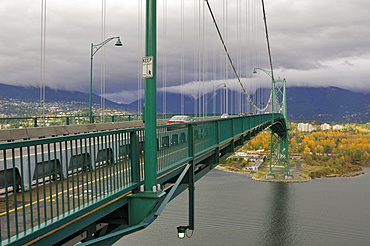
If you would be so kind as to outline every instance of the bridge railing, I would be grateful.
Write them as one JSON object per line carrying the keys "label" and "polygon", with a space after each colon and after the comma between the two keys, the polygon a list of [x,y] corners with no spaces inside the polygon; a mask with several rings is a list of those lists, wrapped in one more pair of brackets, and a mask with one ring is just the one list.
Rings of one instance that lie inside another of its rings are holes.
{"label": "bridge railing", "polygon": [[0,144],[0,197],[2,204],[0,217],[1,223],[1,240],[14,240],[13,236],[24,235],[33,231],[49,225],[62,218],[71,215],[71,211],[75,212],[100,200],[119,190],[129,186],[132,182],[131,174],[132,164],[129,151],[131,134],[143,135],[142,130],[123,131],[97,133],[33,140]]}
{"label": "bridge railing", "polygon": [[[2,245],[6,245],[23,237],[35,234],[42,229],[49,226],[55,227],[66,219],[73,220],[78,212],[102,202],[119,192],[136,190],[143,183],[144,151],[144,130],[141,128],[116,130],[21,141],[0,143],[0,234],[2,241]],[[163,125],[157,127],[157,172],[158,178],[188,162],[198,158],[226,143],[230,143],[234,138],[263,125],[266,128],[273,120],[270,115],[255,115],[255,116],[199,121],[186,124]]]}

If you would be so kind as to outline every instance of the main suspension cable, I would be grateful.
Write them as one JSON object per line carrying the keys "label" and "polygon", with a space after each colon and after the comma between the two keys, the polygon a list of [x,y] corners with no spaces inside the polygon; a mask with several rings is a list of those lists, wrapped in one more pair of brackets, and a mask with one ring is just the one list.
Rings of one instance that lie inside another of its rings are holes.
{"label": "main suspension cable", "polygon": [[241,82],[240,78],[236,69],[231,58],[225,43],[221,33],[220,31],[217,23],[210,5],[208,1],[209,0],[205,0],[207,4],[207,6],[209,10],[213,21],[215,25],[216,31],[217,29],[218,34],[223,46],[229,61],[236,76],[240,85],[242,88],[245,94],[248,94],[243,85]]}
{"label": "main suspension cable", "polygon": [[265,10],[264,0],[261,0],[262,4],[263,16],[265,29],[266,39],[268,51],[270,67],[271,73],[271,77],[274,82],[274,75],[273,70],[272,59],[270,47],[268,32],[267,23],[266,15]]}
{"label": "main suspension cable", "polygon": [[[232,60],[225,43],[219,28],[212,10],[208,0],[204,0],[207,4],[208,9],[210,13],[214,24],[221,42],[222,42],[222,44],[228,59],[230,64],[237,79],[244,93],[247,97],[249,102],[252,103],[255,109],[260,112],[266,110],[268,106],[266,106],[262,109],[259,108],[253,104],[253,102],[249,94],[246,90],[242,83],[237,71],[234,65]],[[269,101],[269,103],[271,99],[270,97]]]}

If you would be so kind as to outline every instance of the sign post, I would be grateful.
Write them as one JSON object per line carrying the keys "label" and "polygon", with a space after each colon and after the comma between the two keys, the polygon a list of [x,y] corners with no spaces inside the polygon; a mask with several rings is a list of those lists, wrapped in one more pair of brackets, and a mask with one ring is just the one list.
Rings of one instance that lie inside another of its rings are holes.
{"label": "sign post", "polygon": [[136,225],[144,221],[150,214],[160,198],[165,194],[157,185],[157,149],[156,126],[156,0],[146,0],[146,56],[142,58],[142,77],[145,78],[145,106],[144,115],[145,123],[144,128],[145,132],[144,141],[144,189],[140,188],[140,192],[135,193],[128,196],[129,200],[129,225],[131,226]]}
{"label": "sign post", "polygon": [[145,78],[153,78],[153,56],[142,57],[142,77]]}

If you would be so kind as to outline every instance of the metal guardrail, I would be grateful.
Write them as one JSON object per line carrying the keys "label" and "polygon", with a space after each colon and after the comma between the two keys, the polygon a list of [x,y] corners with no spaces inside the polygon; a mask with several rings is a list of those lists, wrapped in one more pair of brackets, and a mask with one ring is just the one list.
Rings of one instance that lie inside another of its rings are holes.
{"label": "metal guardrail", "polygon": [[[143,135],[143,130],[123,131],[112,133],[107,132],[33,140],[1,144],[0,151],[0,177],[1,199],[5,207],[1,208],[0,218],[1,222],[1,237],[4,245],[20,236],[49,225],[56,221],[98,201],[121,189],[129,186],[132,182],[132,176],[130,172],[133,158],[128,158],[131,136],[135,134]],[[141,158],[139,155],[134,158]]]}
{"label": "metal guardrail", "polygon": [[[55,228],[61,225],[65,220],[72,221],[80,211],[103,202],[116,194],[124,191],[128,193],[139,186],[143,180],[144,129],[139,128],[116,130],[21,141],[0,143],[0,227],[1,245],[16,244],[23,238],[28,237],[39,238],[46,228]],[[239,145],[247,138],[251,137],[280,119],[282,115],[277,115],[276,119],[268,115],[257,115],[253,116],[212,120],[167,126],[157,126],[157,174],[158,178],[186,163],[201,157],[210,151],[219,150],[223,144],[233,142],[236,136],[242,136]],[[233,152],[233,147],[227,151]],[[249,136],[244,137],[247,131]]]}

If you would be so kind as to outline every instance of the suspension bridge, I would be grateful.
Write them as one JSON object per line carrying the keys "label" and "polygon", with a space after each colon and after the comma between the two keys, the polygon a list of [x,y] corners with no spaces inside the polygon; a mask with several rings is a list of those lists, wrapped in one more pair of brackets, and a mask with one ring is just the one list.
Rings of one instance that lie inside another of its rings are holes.
{"label": "suspension bridge", "polygon": [[[198,42],[194,57],[195,79],[199,94],[195,97],[194,110],[198,115],[196,122],[166,125],[166,119],[157,120],[157,78],[160,73],[157,63],[157,12],[165,12],[166,5],[159,11],[155,0],[147,0],[145,15],[146,33],[145,56],[141,59],[143,69],[140,73],[141,80],[145,81],[145,95],[142,125],[133,125],[128,122],[117,122],[106,124],[89,123],[84,125],[1,130],[0,157],[0,195],[1,245],[110,245],[124,236],[149,226],[161,213],[170,201],[187,189],[189,194],[189,219],[186,225],[178,228],[180,235],[194,229],[194,202],[195,182],[201,178],[259,133],[267,129],[271,130],[270,159],[270,174],[279,171],[289,175],[288,132],[285,87],[286,79],[275,79],[273,71],[266,19],[264,1],[248,1],[244,6],[240,0],[236,0],[236,24],[229,22],[227,1],[223,1],[223,14],[211,8],[214,1],[194,1]],[[218,108],[220,112],[230,114],[229,118],[207,117],[205,104],[216,101],[215,90],[225,90],[224,97]],[[181,88],[185,88],[185,49],[182,50],[179,64]],[[236,41],[232,38],[225,25],[230,25],[237,28]],[[208,69],[220,71],[219,78],[207,79]],[[205,84],[210,85],[214,92],[210,100],[206,96]],[[178,7],[182,10],[180,17],[184,24],[185,1],[181,0]],[[207,60],[215,50],[219,50],[222,59]],[[212,47],[204,48],[209,36],[218,41]],[[162,80],[166,80],[166,66],[162,64]],[[186,26],[182,25],[180,33],[183,39]],[[185,112],[184,103],[181,99],[181,113]],[[258,79],[252,79],[255,73],[261,74]],[[252,51],[250,45],[255,45],[257,51]],[[232,88],[238,88],[239,93],[233,92]],[[275,169],[275,164],[283,168]],[[234,95],[239,98],[228,99]],[[165,81],[162,90],[166,89]],[[250,30],[252,38],[247,34]],[[239,115],[234,112],[244,112]],[[222,26],[218,19],[222,19]]]}

